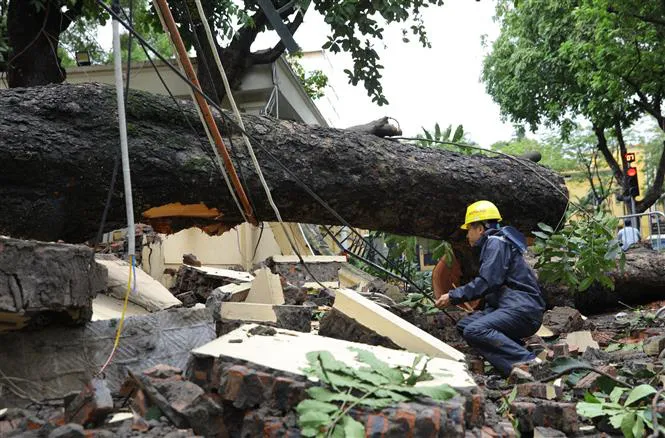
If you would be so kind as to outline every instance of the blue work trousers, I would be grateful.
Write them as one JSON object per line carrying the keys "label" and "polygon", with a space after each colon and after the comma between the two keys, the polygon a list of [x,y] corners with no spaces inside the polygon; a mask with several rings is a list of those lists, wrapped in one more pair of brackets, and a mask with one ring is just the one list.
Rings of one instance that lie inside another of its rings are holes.
{"label": "blue work trousers", "polygon": [[509,309],[487,309],[482,311],[476,312],[458,322],[457,328],[467,343],[472,347],[504,375],[509,375],[514,364],[535,359],[535,355],[521,345],[521,339],[535,334],[541,325],[542,313],[533,314],[519,310]]}

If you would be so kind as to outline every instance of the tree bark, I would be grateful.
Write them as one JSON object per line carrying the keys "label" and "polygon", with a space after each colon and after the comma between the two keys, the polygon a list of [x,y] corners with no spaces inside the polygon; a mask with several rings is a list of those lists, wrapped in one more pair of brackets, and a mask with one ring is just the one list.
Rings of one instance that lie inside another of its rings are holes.
{"label": "tree bark", "polygon": [[57,55],[60,34],[81,14],[82,0],[77,1],[74,6],[63,12],[61,2],[54,0],[45,0],[42,9],[37,9],[33,2],[22,0],[10,0],[7,13],[7,31],[10,48],[7,77],[9,87],[29,87],[63,82],[67,76],[60,63],[61,59]]}
{"label": "tree bark", "polygon": [[[285,221],[339,225],[340,221],[318,203],[265,152],[274,155],[353,226],[408,235],[450,239],[460,238],[466,205],[482,198],[496,202],[506,222],[528,233],[539,221],[555,226],[565,211],[567,191],[561,177],[552,171],[528,161],[529,169],[512,160],[478,155],[470,156],[383,139],[370,134],[310,126],[263,117],[244,116],[244,121],[271,191]],[[93,236],[99,226],[115,157],[119,148],[115,89],[97,84],[83,84],[0,90],[0,217],[0,232],[19,237],[80,242]],[[172,231],[198,224],[220,223],[226,228],[243,222],[211,156],[210,147],[201,128],[189,128],[185,116],[198,127],[196,112],[188,101],[182,114],[169,98],[132,91],[127,106],[127,113],[134,206],[138,222],[145,210],[170,203],[197,204],[220,210],[217,218],[180,217],[169,220]],[[260,221],[275,219],[237,130],[231,131],[227,121],[219,124]],[[106,229],[118,229],[126,224],[121,187],[114,192]]]}

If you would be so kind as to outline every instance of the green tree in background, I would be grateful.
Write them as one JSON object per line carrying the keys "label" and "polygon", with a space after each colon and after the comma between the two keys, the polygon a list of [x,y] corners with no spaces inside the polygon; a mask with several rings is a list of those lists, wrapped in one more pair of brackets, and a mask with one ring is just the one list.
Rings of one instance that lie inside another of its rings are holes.
{"label": "green tree in background", "polygon": [[[334,53],[345,52],[350,54],[353,63],[345,71],[352,85],[363,84],[369,97],[380,106],[388,103],[381,83],[383,66],[374,46],[382,40],[386,26],[399,26],[405,35],[413,35],[421,46],[431,47],[421,15],[423,8],[443,5],[442,0],[408,0],[397,2],[343,0],[339,1],[321,0],[308,1],[275,0],[273,4],[292,34],[296,33],[309,9],[313,9],[323,15],[327,28],[327,41],[322,47]],[[93,0],[0,0],[0,22],[5,17],[7,24],[6,33],[0,24],[0,53],[3,53],[3,41],[7,41],[8,50],[6,67],[9,86],[28,86],[62,82],[66,76],[57,53],[64,54],[60,42],[60,36],[82,17],[88,21],[82,25],[85,30],[74,27],[72,32],[81,37],[89,33],[87,26],[91,23],[104,24],[109,18]],[[211,48],[193,2],[189,0],[170,0],[169,5],[185,42],[195,50],[198,60],[198,76],[204,90],[221,102],[224,94],[223,88],[217,91],[213,84],[221,82],[214,65],[212,49],[219,53],[233,89],[237,88],[248,69],[254,65],[274,62],[286,49],[281,41],[266,50],[254,51],[250,50],[258,35],[273,28],[257,1],[208,0],[203,2],[207,19],[216,36]],[[136,0],[134,4],[136,28],[148,35],[145,26],[156,32],[161,32],[161,26],[149,2]],[[81,42],[89,48],[95,45],[85,39],[80,41],[73,35],[68,37],[66,51],[80,50],[70,45]],[[123,0],[122,5],[126,8],[130,0]],[[313,81],[321,81],[320,75]]]}
{"label": "green tree in background", "polygon": [[[665,90],[662,78],[665,56],[665,6],[654,0],[639,1],[589,0],[523,0],[519,2],[500,0],[497,7],[497,17],[501,25],[501,34],[493,44],[484,64],[483,76],[488,92],[500,106],[503,115],[518,124],[525,124],[534,129],[542,125],[558,128],[566,139],[581,118],[591,122],[597,149],[612,171],[616,183],[621,187],[624,183],[623,174],[627,164],[623,158],[627,148],[624,134],[640,117],[649,116],[655,119],[661,131],[665,130],[665,116],[661,108]],[[637,211],[645,211],[662,194],[665,175],[665,157],[662,153],[656,161],[655,175],[642,200],[637,202]],[[614,138],[619,150],[619,160],[612,152],[609,138]]]}

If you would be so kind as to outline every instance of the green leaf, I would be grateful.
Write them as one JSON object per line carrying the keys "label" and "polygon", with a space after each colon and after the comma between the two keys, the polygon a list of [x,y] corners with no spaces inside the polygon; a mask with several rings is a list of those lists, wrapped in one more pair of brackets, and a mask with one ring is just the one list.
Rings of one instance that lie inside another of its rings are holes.
{"label": "green leaf", "polygon": [[358,400],[358,398],[352,395],[342,392],[333,392],[326,388],[318,386],[312,387],[307,389],[308,395],[314,399],[323,402],[330,402],[334,401],[347,402],[354,402]]}
{"label": "green leaf", "polygon": [[587,391],[584,395],[584,400],[585,402],[594,403],[601,403],[602,401],[594,395]]}
{"label": "green leaf", "polygon": [[645,432],[644,421],[642,417],[638,415],[634,425],[632,429],[632,433],[634,437],[638,438],[642,438],[644,436]]}
{"label": "green leaf", "polygon": [[579,415],[583,417],[590,418],[594,418],[603,416],[606,414],[603,410],[603,404],[601,403],[578,402],[576,406],[576,410]]}
{"label": "green leaf", "polygon": [[342,420],[342,424],[345,438],[365,438],[365,429],[363,424],[359,422],[354,419],[349,415],[345,415]]}
{"label": "green leaf", "polygon": [[397,384],[402,383],[404,379],[403,373],[399,370],[391,367],[386,363],[380,360],[372,353],[368,351],[356,348],[351,348],[351,350],[357,353],[356,359],[368,365],[376,372],[388,379],[390,383]]}
{"label": "green leaf", "polygon": [[317,411],[325,413],[330,413],[338,410],[340,408],[335,405],[330,403],[324,402],[314,399],[305,399],[296,406],[296,410],[300,415],[308,411]]}
{"label": "green leaf", "polygon": [[302,428],[312,428],[317,429],[323,426],[326,426],[331,423],[332,419],[328,414],[322,412],[312,411],[307,411],[299,416],[299,423]]}
{"label": "green leaf", "polygon": [[626,438],[633,438],[634,434],[633,433],[633,429],[636,424],[636,416],[634,412],[631,412],[624,415],[620,425],[620,428]]}
{"label": "green leaf", "polygon": [[464,133],[464,129],[462,125],[458,125],[453,135],[452,142],[456,143],[461,141],[463,139]]}
{"label": "green leaf", "polygon": [[546,240],[550,238],[550,236],[542,232],[537,231],[533,231],[532,234],[539,238],[544,239]]}
{"label": "green leaf", "polygon": [[618,403],[622,395],[627,389],[625,388],[619,387],[615,387],[612,391],[609,396],[610,401],[613,403]]}
{"label": "green leaf", "polygon": [[578,368],[590,368],[590,364],[584,361],[568,357],[561,357],[563,358],[558,358],[552,361],[551,370],[555,373],[564,373],[571,369]]}
{"label": "green leaf", "polygon": [[626,407],[644,398],[656,393],[656,389],[652,386],[647,384],[643,384],[636,387],[631,391],[626,400],[625,405]]}
{"label": "green leaf", "polygon": [[407,387],[395,385],[388,385],[384,388],[400,393],[414,395],[422,395],[430,397],[435,400],[442,401],[447,400],[458,394],[453,388],[446,384],[437,386],[423,386]]}
{"label": "green leaf", "polygon": [[609,421],[613,428],[617,429],[621,429],[621,426],[623,422],[625,416],[629,414],[625,411],[621,411],[619,412],[614,414],[610,416]]}
{"label": "green leaf", "polygon": [[317,428],[309,427],[305,427],[301,428],[301,434],[303,437],[314,438],[312,437],[317,437],[318,434],[319,436],[319,431]]}
{"label": "green leaf", "polygon": [[363,381],[371,384],[375,386],[381,386],[390,383],[389,379],[373,370],[354,370],[354,376]]}
{"label": "green leaf", "polygon": [[616,343],[612,343],[607,346],[605,350],[607,352],[613,352],[618,351],[622,349],[622,344]]}
{"label": "green leaf", "polygon": [[555,233],[554,232],[553,228],[548,225],[544,223],[541,222],[536,225],[541,229],[549,234]]}
{"label": "green leaf", "polygon": [[580,291],[584,291],[588,289],[594,282],[594,278],[592,277],[587,277],[579,284],[578,289]]}

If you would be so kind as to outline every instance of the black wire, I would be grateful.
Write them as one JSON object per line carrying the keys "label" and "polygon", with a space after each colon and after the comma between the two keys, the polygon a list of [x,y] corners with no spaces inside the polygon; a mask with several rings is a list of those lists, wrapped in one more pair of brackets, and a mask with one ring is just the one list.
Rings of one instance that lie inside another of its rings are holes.
{"label": "black wire", "polygon": [[253,263],[253,261],[256,256],[259,245],[263,234],[264,228],[264,222],[261,222],[260,225],[260,231],[258,239],[253,252],[252,261]]}

